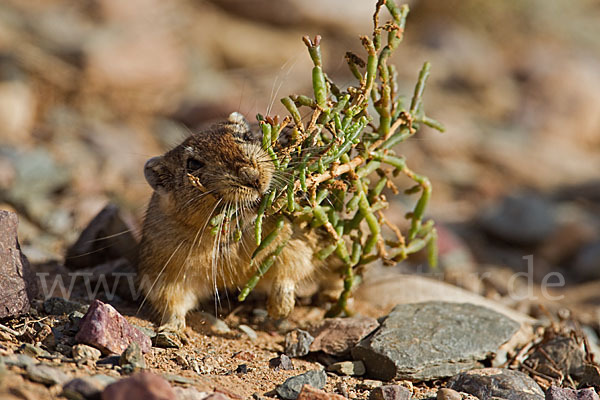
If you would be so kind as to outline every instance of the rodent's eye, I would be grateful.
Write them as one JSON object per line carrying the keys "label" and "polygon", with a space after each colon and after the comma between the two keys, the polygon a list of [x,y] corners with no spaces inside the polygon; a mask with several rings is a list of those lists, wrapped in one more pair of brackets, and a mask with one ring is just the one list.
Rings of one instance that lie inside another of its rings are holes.
{"label": "rodent's eye", "polygon": [[186,168],[188,173],[194,172],[204,167],[204,163],[194,158],[189,158],[187,161]]}

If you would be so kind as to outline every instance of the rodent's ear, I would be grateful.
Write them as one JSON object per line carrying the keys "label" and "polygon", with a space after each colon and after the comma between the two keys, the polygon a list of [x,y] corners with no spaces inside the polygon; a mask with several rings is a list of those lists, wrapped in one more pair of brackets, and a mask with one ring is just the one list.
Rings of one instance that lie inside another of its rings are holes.
{"label": "rodent's ear", "polygon": [[144,169],[144,174],[145,178],[150,186],[156,191],[160,194],[164,193],[166,189],[163,183],[163,180],[165,176],[165,168],[162,156],[151,157],[145,164]]}
{"label": "rodent's ear", "polygon": [[250,126],[247,120],[241,113],[237,112],[234,112],[229,115],[228,120],[230,123],[244,126],[249,131],[250,127]]}

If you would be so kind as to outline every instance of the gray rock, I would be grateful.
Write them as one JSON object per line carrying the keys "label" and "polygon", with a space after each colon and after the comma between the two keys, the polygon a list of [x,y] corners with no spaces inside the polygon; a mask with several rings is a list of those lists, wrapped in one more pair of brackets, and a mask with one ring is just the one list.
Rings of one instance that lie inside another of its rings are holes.
{"label": "gray rock", "polygon": [[[59,297],[53,297],[48,299],[43,302],[43,308],[45,313],[49,315],[61,315],[70,314],[76,312],[83,313],[87,312],[89,306],[76,302],[72,301]],[[83,317],[83,314],[80,316]]]}
{"label": "gray rock", "polygon": [[78,239],[67,251],[65,262],[65,266],[71,270],[75,270],[92,267],[125,257],[130,263],[135,263],[135,256],[137,249],[137,242],[132,233],[132,228],[121,215],[119,208],[113,204],[109,204],[94,217],[83,231]]}
{"label": "gray rock", "polygon": [[285,337],[285,354],[290,357],[303,357],[309,353],[311,344],[313,343],[314,339],[308,332],[300,329],[296,329],[292,331],[287,333]]}
{"label": "gray rock", "polygon": [[519,245],[532,245],[539,244],[552,234],[556,226],[556,218],[553,206],[550,202],[539,196],[534,194],[519,194],[505,197],[501,203],[494,208],[490,210],[482,217],[481,222],[482,226],[486,232],[508,243]]}
{"label": "gray rock", "polygon": [[29,365],[27,368],[27,376],[30,380],[47,385],[63,384],[69,381],[70,377],[58,369],[47,365],[39,364],[37,365]]}
{"label": "gray rock", "polygon": [[37,288],[34,275],[30,269],[29,263],[26,257],[21,251],[17,236],[18,218],[15,213],[3,210],[0,210],[0,275],[3,279],[0,279],[0,318],[12,317],[21,315],[29,311],[30,306],[30,302],[37,293]]}
{"label": "gray rock", "polygon": [[243,324],[238,326],[238,329],[245,333],[251,341],[255,341],[258,339],[258,335],[257,334],[253,329],[246,325]]}
{"label": "gray rock", "polygon": [[454,390],[470,394],[480,399],[515,400],[544,400],[544,393],[537,383],[527,375],[518,371],[495,368],[485,368],[483,369],[477,369],[459,374],[450,380],[448,387]]}
{"label": "gray rock", "polygon": [[36,360],[28,355],[22,354],[12,354],[7,356],[2,357],[3,363],[9,366],[16,366],[22,368],[26,368],[30,365],[38,364]]}
{"label": "gray rock", "polygon": [[288,378],[284,383],[277,387],[276,392],[283,400],[293,400],[297,398],[304,384],[308,385],[321,390],[326,385],[327,375],[323,370],[312,370],[303,374]]}
{"label": "gray rock", "polygon": [[287,355],[283,354],[280,355],[280,356],[273,358],[269,360],[269,366],[275,370],[293,370],[294,368],[293,364],[291,360]]}
{"label": "gray rock", "polygon": [[340,375],[355,376],[363,376],[366,372],[365,364],[361,361],[343,361],[331,364],[327,367],[327,371],[336,373]]}
{"label": "gray rock", "polygon": [[362,360],[366,365],[368,377],[383,380],[399,379],[428,380],[451,376],[459,372],[473,368],[496,351],[500,345],[509,340],[519,327],[516,322],[492,310],[477,305],[437,302],[397,305],[376,331],[361,341],[352,351],[352,355],[355,360]]}
{"label": "gray rock", "polygon": [[32,357],[50,357],[50,353],[47,351],[41,348],[36,346],[29,343],[23,343],[18,349],[18,351],[22,354],[28,355]]}
{"label": "gray rock", "polygon": [[598,400],[600,399],[598,395],[593,388],[589,388],[577,390],[552,386],[546,391],[545,400]]}
{"label": "gray rock", "polygon": [[412,396],[410,390],[402,386],[398,385],[384,385],[376,388],[371,391],[369,396],[369,400],[410,400]]}
{"label": "gray rock", "polygon": [[72,347],[72,357],[76,360],[90,360],[94,361],[100,359],[101,355],[101,351],[93,347],[83,344],[78,344]]}
{"label": "gray rock", "polygon": [[157,347],[164,348],[174,348],[178,349],[183,346],[181,341],[179,337],[176,333],[168,331],[161,331],[156,333],[152,340],[153,345]]}
{"label": "gray rock", "polygon": [[146,365],[145,360],[140,347],[138,343],[132,342],[121,355],[119,362],[121,366],[129,365],[133,369],[145,369]]}

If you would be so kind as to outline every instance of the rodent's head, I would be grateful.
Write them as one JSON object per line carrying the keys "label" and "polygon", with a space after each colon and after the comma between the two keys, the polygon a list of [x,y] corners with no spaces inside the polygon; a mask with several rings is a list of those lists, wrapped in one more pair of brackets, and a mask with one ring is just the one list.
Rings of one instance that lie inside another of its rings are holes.
{"label": "rodent's head", "polygon": [[220,123],[207,130],[190,136],[172,150],[161,156],[151,158],[146,162],[144,171],[146,179],[157,194],[164,198],[180,212],[192,217],[194,212],[206,214],[207,205],[212,210],[220,205],[232,204],[238,208],[249,209],[256,207],[263,195],[267,193],[270,187],[274,170],[270,157],[261,147],[261,134],[252,130],[245,118],[236,112],[231,114],[226,122]]}

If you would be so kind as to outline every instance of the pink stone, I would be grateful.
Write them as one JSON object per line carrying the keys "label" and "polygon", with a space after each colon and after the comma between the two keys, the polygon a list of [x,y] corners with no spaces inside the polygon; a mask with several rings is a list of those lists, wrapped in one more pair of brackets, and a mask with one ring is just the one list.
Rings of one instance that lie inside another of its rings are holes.
{"label": "pink stone", "polygon": [[120,380],[106,387],[102,394],[102,400],[176,400],[175,394],[169,383],[165,379],[158,375],[146,372],[140,372],[128,378]]}
{"label": "pink stone", "polygon": [[95,347],[101,350],[105,355],[112,354],[121,354],[128,346],[131,342],[138,342],[143,353],[147,353],[152,348],[151,339],[138,329],[129,324],[125,318],[113,307],[98,300],[94,300],[85,316],[82,318],[79,331],[75,337],[78,342],[87,344]]}

